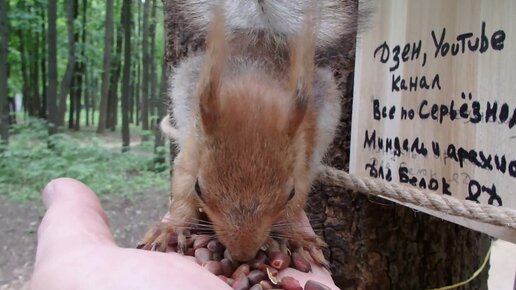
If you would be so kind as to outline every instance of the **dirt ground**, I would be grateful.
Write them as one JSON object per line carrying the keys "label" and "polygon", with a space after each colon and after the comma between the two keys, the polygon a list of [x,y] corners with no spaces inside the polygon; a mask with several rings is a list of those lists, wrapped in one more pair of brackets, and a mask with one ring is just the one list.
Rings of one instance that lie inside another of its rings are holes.
{"label": "dirt ground", "polygon": [[[44,212],[43,206],[39,200],[24,202],[14,202],[0,197],[0,290],[12,290],[25,289],[32,272],[32,266],[35,255],[37,227]],[[112,196],[101,198],[102,204],[109,217],[110,225],[116,239],[120,246],[134,247],[139,239],[151,224],[155,223],[166,211],[168,199],[166,192],[148,192],[144,194],[136,194],[129,198],[117,196]],[[491,257],[491,263],[489,289],[493,290],[516,290],[514,282],[516,270],[516,244],[500,241],[496,241],[493,246],[493,253]]]}
{"label": "dirt ground", "polygon": [[[37,229],[44,212],[44,208],[39,200],[23,202],[16,202],[0,197],[0,290],[7,290],[24,289],[27,282],[30,278],[35,255]],[[103,206],[109,218],[111,228],[118,245],[126,247],[134,247],[150,225],[160,220],[161,216],[166,212],[168,200],[167,192],[147,192],[143,194],[136,194],[130,198],[112,196],[101,198]]]}

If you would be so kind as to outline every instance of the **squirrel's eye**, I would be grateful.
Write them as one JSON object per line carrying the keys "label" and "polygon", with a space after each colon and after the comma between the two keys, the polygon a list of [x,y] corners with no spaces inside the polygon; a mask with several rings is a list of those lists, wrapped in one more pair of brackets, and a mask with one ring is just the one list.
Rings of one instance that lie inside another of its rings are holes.
{"label": "squirrel's eye", "polygon": [[198,197],[202,199],[202,195],[201,188],[200,188],[198,180],[197,180],[195,184],[195,188],[194,186],[195,191],[198,196]]}
{"label": "squirrel's eye", "polygon": [[295,190],[293,188],[289,195],[288,200],[289,201],[293,198],[295,194]]}

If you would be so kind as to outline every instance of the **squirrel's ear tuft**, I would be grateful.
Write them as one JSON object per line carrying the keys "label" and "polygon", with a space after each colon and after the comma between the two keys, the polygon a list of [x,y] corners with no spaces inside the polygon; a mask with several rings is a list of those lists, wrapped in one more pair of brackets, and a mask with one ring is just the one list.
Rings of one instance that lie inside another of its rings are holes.
{"label": "squirrel's ear tuft", "polygon": [[306,114],[306,111],[313,101],[312,89],[315,55],[315,26],[314,13],[310,11],[305,11],[305,18],[302,31],[295,37],[289,41],[290,59],[290,63],[288,68],[291,93],[293,100],[293,105],[290,113],[289,122],[287,126],[287,133],[291,136],[295,135]]}
{"label": "squirrel's ear tuft", "polygon": [[208,134],[212,132],[216,125],[220,109],[220,99],[219,97],[221,85],[221,80],[227,55],[227,42],[225,38],[225,23],[223,7],[217,6],[214,10],[213,19],[206,40],[206,51],[204,59],[203,69],[201,73],[200,80],[198,87],[198,92],[200,103],[200,114],[204,130]]}

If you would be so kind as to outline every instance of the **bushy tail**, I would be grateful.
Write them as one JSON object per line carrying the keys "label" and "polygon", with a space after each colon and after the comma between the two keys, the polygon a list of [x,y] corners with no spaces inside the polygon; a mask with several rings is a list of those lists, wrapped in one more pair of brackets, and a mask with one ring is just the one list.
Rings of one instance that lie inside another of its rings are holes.
{"label": "bushy tail", "polygon": [[298,34],[302,31],[305,18],[305,12],[309,10],[317,12],[319,21],[316,33],[316,46],[319,48],[335,44],[346,35],[356,32],[358,17],[358,1],[354,0],[235,0],[171,0],[177,3],[179,10],[188,24],[193,29],[207,32],[212,16],[214,7],[222,5],[226,21],[226,34],[230,37],[237,31],[250,34],[263,32],[290,37]]}

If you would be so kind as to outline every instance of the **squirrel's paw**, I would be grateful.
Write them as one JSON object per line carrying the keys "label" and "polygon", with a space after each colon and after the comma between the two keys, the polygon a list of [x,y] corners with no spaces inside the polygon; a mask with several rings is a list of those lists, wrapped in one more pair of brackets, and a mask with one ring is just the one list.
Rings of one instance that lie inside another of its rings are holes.
{"label": "squirrel's paw", "polygon": [[314,234],[310,234],[305,232],[291,233],[289,236],[294,236],[287,241],[281,241],[280,243],[288,243],[293,251],[291,255],[294,267],[301,271],[306,272],[311,271],[310,263],[308,261],[312,260],[317,264],[325,268],[329,271],[330,269],[330,264],[326,259],[323,253],[322,248],[326,248],[327,245],[321,238]]}
{"label": "squirrel's paw", "polygon": [[287,235],[291,238],[280,239],[278,242],[271,238],[267,242],[265,246],[270,254],[272,252],[280,252],[284,254],[289,254],[291,259],[291,266],[303,272],[311,272],[311,267],[310,260],[330,271],[330,264],[325,258],[322,249],[323,248],[327,247],[327,245],[320,237],[302,232],[303,233],[290,233]]}
{"label": "squirrel's paw", "polygon": [[176,230],[172,224],[166,223],[161,223],[154,226],[147,232],[142,240],[137,246],[138,249],[142,249],[151,251],[168,252],[174,251],[179,253],[184,254],[188,246],[187,243],[187,238],[189,234],[187,230]]}

